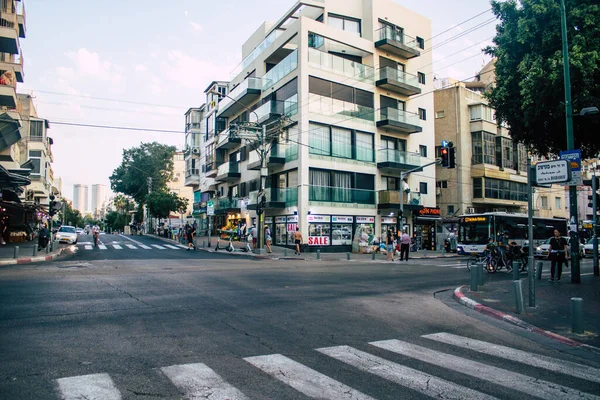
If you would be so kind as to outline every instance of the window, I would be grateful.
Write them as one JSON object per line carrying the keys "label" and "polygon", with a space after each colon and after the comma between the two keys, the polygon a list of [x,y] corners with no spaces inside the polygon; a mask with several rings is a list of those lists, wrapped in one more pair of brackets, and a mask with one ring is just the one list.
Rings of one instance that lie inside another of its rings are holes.
{"label": "window", "polygon": [[366,107],[373,108],[374,106],[374,97],[373,93],[348,86],[332,82],[322,79],[310,76],[309,79],[309,92],[312,94],[316,94],[322,96],[355,104]]}
{"label": "window", "polygon": [[488,121],[494,123],[496,123],[494,111],[491,107],[479,104],[480,105],[470,106],[470,121],[483,120]]}
{"label": "window", "polygon": [[444,180],[445,181],[437,181],[437,187],[440,188],[447,188],[448,186],[448,181]]}
{"label": "window", "polygon": [[29,158],[33,166],[33,168],[31,172],[31,175],[37,175],[37,176],[41,175],[41,169],[42,151],[33,150],[29,150]]}
{"label": "window", "polygon": [[360,161],[374,162],[374,135],[369,133],[356,132],[356,159]]}
{"label": "window", "polygon": [[541,201],[541,208],[544,209],[548,209],[548,197],[546,196],[542,196],[540,197]]}
{"label": "window", "polygon": [[482,178],[473,178],[473,198],[483,198],[482,182]]}
{"label": "window", "polygon": [[423,85],[426,84],[426,77],[424,73],[418,72],[418,82]]}
{"label": "window", "polygon": [[325,170],[311,169],[309,171],[309,201],[320,201],[346,203],[375,204],[374,179],[374,175],[361,174],[348,172]]}
{"label": "window", "polygon": [[334,157],[347,158],[352,158],[352,131],[348,129],[340,128],[336,127],[332,127],[332,140],[331,138],[332,154],[330,154]]}
{"label": "window", "polygon": [[331,153],[331,145],[330,130],[328,126],[320,125],[312,123],[309,123],[309,153],[317,155],[324,155],[329,156]]}
{"label": "window", "polygon": [[[527,201],[527,185],[520,183],[511,181],[501,180],[490,178],[485,178],[485,197],[487,198],[504,200],[523,201],[521,202]],[[475,192],[475,180],[480,180],[483,178],[473,178],[474,186],[474,194]],[[480,183],[478,188],[481,188]]]}
{"label": "window", "polygon": [[400,189],[399,182],[399,178],[395,177],[391,177],[383,176],[381,178],[381,190],[383,190],[396,191]]}
{"label": "window", "polygon": [[442,109],[442,111],[438,111],[436,112],[435,116],[436,120],[438,118],[443,118],[445,117],[445,113]]}
{"label": "window", "polygon": [[473,146],[472,164],[479,164],[483,163],[496,165],[496,146],[495,135],[488,132],[481,131],[472,133],[472,148]]}
{"label": "window", "polygon": [[421,156],[426,158],[427,156],[427,146],[423,145],[419,145],[419,152]]}
{"label": "window", "polygon": [[418,109],[419,118],[422,120],[426,120],[426,110],[421,108]]}
{"label": "window", "polygon": [[333,27],[339,29],[349,32],[358,36],[361,36],[361,31],[360,20],[350,18],[337,15],[329,14],[328,17],[328,25]]}
{"label": "window", "polygon": [[420,182],[419,185],[419,190],[421,194],[427,194],[428,192],[427,187],[427,183],[425,182]]}
{"label": "window", "polygon": [[513,143],[511,139],[504,137],[496,137],[496,142],[497,160],[499,164],[501,159],[502,161],[500,167],[515,169],[514,155],[513,148]]}
{"label": "window", "polygon": [[424,49],[425,44],[424,46],[425,40],[422,38],[417,36],[416,39],[418,46],[420,49]]}
{"label": "window", "polygon": [[43,137],[43,121],[30,120],[30,134],[31,140],[36,141],[40,141]]}
{"label": "window", "polygon": [[447,208],[447,214],[449,215],[453,215],[455,212],[455,206],[453,205],[448,205]]}
{"label": "window", "polygon": [[555,210],[560,210],[562,207],[561,197],[555,197]]}

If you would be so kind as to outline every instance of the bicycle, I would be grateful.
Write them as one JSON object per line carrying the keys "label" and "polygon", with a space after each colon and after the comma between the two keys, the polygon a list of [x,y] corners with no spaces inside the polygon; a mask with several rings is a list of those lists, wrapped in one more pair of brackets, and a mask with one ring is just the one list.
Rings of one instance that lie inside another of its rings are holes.
{"label": "bicycle", "polygon": [[496,272],[498,266],[498,262],[497,258],[492,255],[492,253],[487,250],[485,250],[482,256],[478,254],[473,256],[467,260],[467,268],[469,272],[472,266],[479,264],[484,264],[485,268],[488,273],[492,273]]}

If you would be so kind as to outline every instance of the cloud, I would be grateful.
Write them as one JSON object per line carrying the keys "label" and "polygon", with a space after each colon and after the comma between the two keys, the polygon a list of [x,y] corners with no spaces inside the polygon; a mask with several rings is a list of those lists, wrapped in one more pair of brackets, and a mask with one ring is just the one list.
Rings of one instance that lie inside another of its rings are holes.
{"label": "cloud", "polygon": [[123,69],[117,65],[105,60],[101,59],[98,53],[90,51],[85,48],[81,48],[75,52],[69,52],[65,53],[68,59],[72,61],[75,65],[75,70],[80,77],[89,78],[119,84],[124,80]]}
{"label": "cloud", "polygon": [[189,13],[186,9],[184,12],[185,17],[188,17]]}
{"label": "cloud", "polygon": [[192,21],[191,23],[190,21],[190,25],[192,29],[195,33],[200,33],[203,29],[202,25],[196,22]]}
{"label": "cloud", "polygon": [[160,67],[162,78],[160,83],[164,85],[166,80],[180,85],[183,87],[192,87],[203,90],[212,80],[228,80],[228,73],[237,65],[225,56],[217,62],[215,61],[196,58],[181,51],[176,50],[168,52],[165,61],[161,62]]}
{"label": "cloud", "polygon": [[146,65],[142,64],[136,64],[135,67],[135,71],[138,72],[146,72],[148,71],[148,67]]}

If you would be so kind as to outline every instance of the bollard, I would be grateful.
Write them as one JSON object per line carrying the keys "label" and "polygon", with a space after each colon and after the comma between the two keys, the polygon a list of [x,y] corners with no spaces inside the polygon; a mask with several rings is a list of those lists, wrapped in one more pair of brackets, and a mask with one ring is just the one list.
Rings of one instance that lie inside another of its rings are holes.
{"label": "bollard", "polygon": [[14,258],[17,259],[19,255],[19,246],[15,246],[14,251]]}
{"label": "bollard", "polygon": [[349,252],[347,252],[347,260],[350,260],[351,258],[351,253]]}
{"label": "bollard", "polygon": [[372,260],[376,260],[376,254],[374,251],[372,254]]}
{"label": "bollard", "polygon": [[45,248],[46,255],[47,254],[48,254],[50,250],[50,242]]}
{"label": "bollard", "polygon": [[538,261],[536,264],[536,268],[537,280],[541,280],[543,266],[543,262],[542,261]]}
{"label": "bollard", "polygon": [[38,247],[35,243],[33,249],[33,257],[36,257],[38,252]]}
{"label": "bollard", "polygon": [[427,258],[427,249],[425,248],[423,248],[423,258]]}
{"label": "bollard", "polygon": [[583,298],[571,298],[571,306],[572,328],[572,333],[584,334],[583,313]]}
{"label": "bollard", "polygon": [[513,260],[510,261],[513,274],[513,280],[519,280],[520,272],[520,263],[518,262],[515,263]]}
{"label": "bollard", "polygon": [[524,309],[524,303],[522,289],[522,281],[520,280],[516,280],[514,281],[513,282],[515,291],[516,313],[518,314],[522,314]]}
{"label": "bollard", "polygon": [[317,250],[316,252],[317,254],[316,259],[319,260],[320,260],[320,250]]}
{"label": "bollard", "polygon": [[484,276],[485,278],[484,264],[482,263],[477,263],[476,266],[478,277],[478,285],[480,286],[484,286]]}
{"label": "bollard", "polygon": [[474,267],[476,268],[471,268],[470,273],[470,291],[475,292],[477,291],[478,281],[478,273],[479,267]]}
{"label": "bollard", "polygon": [[287,257],[288,255],[288,250],[286,247],[284,250],[284,257]]}
{"label": "bollard", "polygon": [[204,239],[202,242],[202,248],[205,248],[206,247],[206,243]]}

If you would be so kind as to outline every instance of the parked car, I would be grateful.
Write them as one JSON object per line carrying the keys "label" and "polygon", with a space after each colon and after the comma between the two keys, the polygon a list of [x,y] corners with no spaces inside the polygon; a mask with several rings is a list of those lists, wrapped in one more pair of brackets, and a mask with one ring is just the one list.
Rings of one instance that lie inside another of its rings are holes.
{"label": "parked car", "polygon": [[[589,257],[593,256],[593,238],[590,238],[586,243],[584,246],[584,257],[591,256]],[[600,237],[599,240],[599,245],[600,243]]]}
{"label": "parked car", "polygon": [[[550,240],[553,238],[549,238],[543,242],[536,248],[534,252],[534,256],[538,258],[547,258],[547,257],[549,253],[550,245]],[[579,246],[579,254],[580,258],[584,256],[584,245],[580,243]],[[562,238],[566,239],[569,247],[569,250],[571,245],[569,237],[564,237]]]}
{"label": "parked car", "polygon": [[81,228],[76,228],[76,232],[79,236],[80,235],[84,234],[84,230]]}
{"label": "parked car", "polygon": [[76,244],[78,239],[78,234],[77,236],[76,228],[72,226],[68,226],[62,225],[58,230],[55,237],[59,242],[64,242],[70,244]]}

